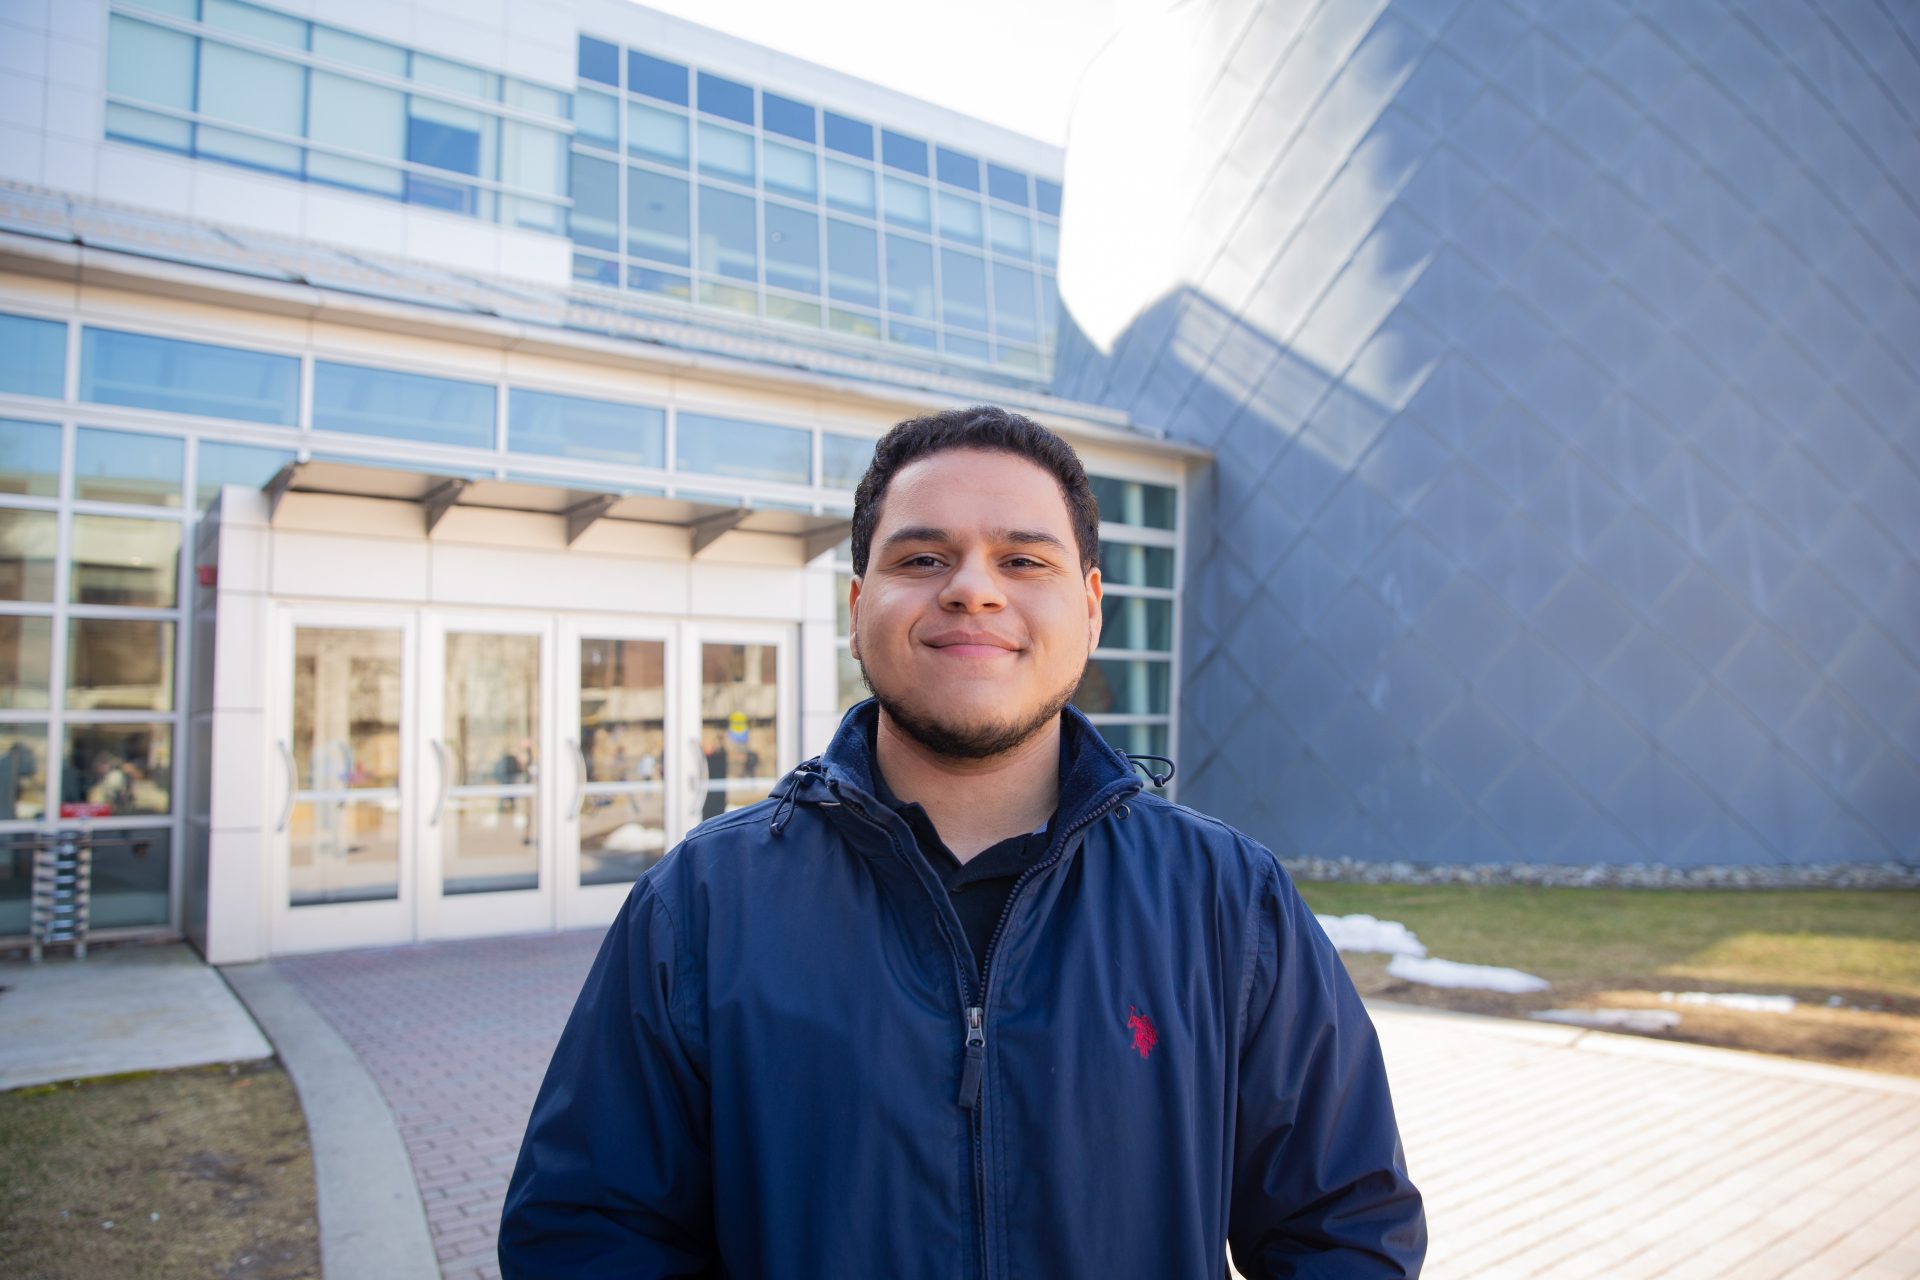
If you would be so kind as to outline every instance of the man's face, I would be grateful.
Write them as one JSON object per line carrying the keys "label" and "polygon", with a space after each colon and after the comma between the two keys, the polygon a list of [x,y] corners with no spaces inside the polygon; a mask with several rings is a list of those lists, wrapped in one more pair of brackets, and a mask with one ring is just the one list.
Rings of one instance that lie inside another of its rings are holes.
{"label": "man's face", "polygon": [[1066,499],[1052,475],[1016,454],[958,448],[918,459],[895,474],[885,493],[865,573],[852,587],[853,651],[877,700],[898,727],[939,755],[978,759],[1003,754],[1047,726],[1074,693],[1099,634],[1101,586],[1098,568],[1083,574]]}

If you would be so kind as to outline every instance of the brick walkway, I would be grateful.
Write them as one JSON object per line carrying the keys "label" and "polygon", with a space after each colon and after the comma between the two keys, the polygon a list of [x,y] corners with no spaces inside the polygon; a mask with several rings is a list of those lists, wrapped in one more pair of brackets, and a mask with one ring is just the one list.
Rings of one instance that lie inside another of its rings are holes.
{"label": "brick walkway", "polygon": [[600,930],[541,937],[478,940],[283,959],[273,965],[342,1034],[362,1059],[394,1112],[416,1173],[445,1280],[497,1279],[495,1243],[505,1189],[548,1058],[599,945]]}
{"label": "brick walkway", "polygon": [[[1433,1241],[1427,1272],[1437,1280],[1545,1278],[1807,1280],[1913,1280],[1920,1275],[1920,1084],[1861,1076],[1558,1028],[1384,1010],[1375,1012],[1391,1068],[1410,1167],[1428,1199]],[[414,1164],[446,1280],[495,1277],[494,1240],[504,1187],[548,1056],[597,946],[597,932],[308,956],[274,964],[358,1051],[395,1112]]]}

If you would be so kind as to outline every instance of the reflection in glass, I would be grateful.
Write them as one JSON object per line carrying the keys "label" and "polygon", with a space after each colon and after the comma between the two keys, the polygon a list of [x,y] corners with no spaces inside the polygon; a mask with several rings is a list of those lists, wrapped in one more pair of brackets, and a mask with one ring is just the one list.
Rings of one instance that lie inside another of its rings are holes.
{"label": "reflection in glass", "polygon": [[402,683],[402,634],[397,630],[300,627],[294,635],[293,749],[296,787],[299,791],[324,792],[367,789],[398,789],[400,778]]}
{"label": "reflection in glass", "polygon": [[27,602],[51,602],[53,598],[55,561],[57,546],[57,516],[51,511],[12,510],[0,508],[0,599]]}
{"label": "reflection in glass", "polygon": [[297,422],[300,363],[296,358],[239,349],[89,327],[83,333],[80,396],[81,400],[289,426]]}
{"label": "reflection in glass", "polygon": [[69,621],[66,706],[76,709],[103,710],[169,711],[173,710],[174,622],[150,619],[106,618],[77,618]]}
{"label": "reflection in glass", "polygon": [[885,176],[883,186],[886,222],[923,231],[931,231],[931,209],[929,189],[923,184],[909,181],[889,174]]}
{"label": "reflection in glass", "polygon": [[85,500],[174,507],[180,506],[186,445],[182,438],[80,427],[76,434],[74,466],[74,497]]}
{"label": "reflection in glass", "polygon": [[1103,580],[1112,584],[1166,588],[1173,587],[1174,550],[1167,547],[1152,547],[1102,540],[1100,559]]}
{"label": "reflection in glass", "polygon": [[975,199],[943,190],[939,195],[940,232],[944,238],[978,246],[982,239],[982,221],[980,203]]}
{"label": "reflection in glass", "polygon": [[98,817],[140,813],[163,814],[170,812],[172,726],[164,723],[68,724],[60,788],[61,805],[92,805]]}
{"label": "reflection in glass", "polygon": [[72,603],[170,608],[176,604],[181,534],[179,521],[88,515],[72,516],[70,590]]}
{"label": "reflection in glass", "polygon": [[1163,715],[1168,713],[1170,663],[1165,661],[1097,658],[1090,661],[1073,699],[1074,705],[1087,714]]}
{"label": "reflection in glass", "polygon": [[[61,431],[58,425],[0,418],[0,492],[50,497],[57,496],[60,471]],[[0,342],[5,340],[5,328],[0,326]],[[5,387],[4,381],[0,379],[0,390]]]}
{"label": "reflection in glass", "polygon": [[0,391],[58,399],[64,395],[67,337],[67,326],[61,322],[14,315],[0,315]]}
{"label": "reflection in glass", "polygon": [[237,484],[251,488],[260,488],[287,463],[296,459],[292,451],[218,442],[203,442],[199,445],[196,464],[196,506],[202,510],[209,508],[219,496],[220,490],[225,484]]}
{"label": "reflection in glass", "polygon": [[164,827],[97,832],[91,859],[91,885],[89,903],[89,927],[95,929],[166,925],[169,921],[171,866],[171,832]]}
{"label": "reflection in glass", "polygon": [[581,796],[579,819],[580,859],[579,882],[582,886],[631,883],[665,854],[664,788],[657,786],[650,792],[644,789],[588,791]]}
{"label": "reflection in glass", "polygon": [[758,271],[755,200],[751,197],[702,184],[699,194],[699,268],[705,273],[715,273],[748,282],[756,282]]}
{"label": "reflection in glass", "polygon": [[766,278],[768,284],[797,292],[817,295],[820,290],[820,262],[818,220],[814,214],[767,201],[764,207],[764,217],[767,261]]}
{"label": "reflection in glass", "polygon": [[450,632],[445,639],[445,699],[442,735],[452,789],[441,818],[443,893],[458,894],[536,888],[539,874],[538,809],[540,718],[540,638],[532,635]]}
{"label": "reflection in glass", "polygon": [[879,306],[877,255],[878,251],[877,237],[873,229],[829,218],[827,233],[828,268],[828,292],[832,299],[864,306]]}
{"label": "reflection in glass", "polygon": [[689,184],[685,181],[638,168],[628,170],[627,240],[629,254],[681,266],[690,265]]}
{"label": "reflection in glass", "polygon": [[630,882],[666,852],[665,773],[667,759],[665,648],[664,641],[583,637],[580,648],[579,767],[583,769],[578,813],[581,862],[581,885]]}
{"label": "reflection in glass", "polygon": [[933,249],[927,242],[889,233],[886,238],[887,308],[891,313],[929,319],[934,315]]}
{"label": "reflection in glass", "polygon": [[43,816],[46,778],[45,773],[46,729],[39,725],[0,724],[0,821],[37,820]]}
{"label": "reflection in glass", "polygon": [[755,179],[754,139],[748,134],[703,121],[698,128],[699,167],[700,173],[728,178],[750,185]]}
{"label": "reflection in glass", "polygon": [[764,184],[768,190],[810,201],[818,197],[817,162],[811,151],[766,141],[763,146]]}
{"label": "reflection in glass", "polygon": [[612,252],[618,249],[619,220],[618,215],[618,164],[575,150],[571,158],[571,185],[574,203],[569,222],[570,236],[575,243]]}
{"label": "reflection in glass", "polygon": [[846,211],[871,216],[875,213],[875,185],[873,171],[869,168],[828,157],[825,162],[825,197],[829,206]]}
{"label": "reflection in glass", "polygon": [[51,630],[52,620],[47,617],[0,615],[0,710],[40,710],[49,707]]}
{"label": "reflection in glass", "polygon": [[985,263],[979,255],[943,248],[941,252],[942,287],[941,291],[942,317],[946,323],[984,333],[987,328],[987,301]]}
{"label": "reflection in glass", "polygon": [[535,827],[535,800],[532,795],[468,794],[449,797],[441,819],[443,894],[454,895],[537,889],[539,847]]}
{"label": "reflection in glass", "polygon": [[193,110],[195,42],[193,37],[114,14],[109,18],[108,91],[114,95],[183,111]]}
{"label": "reflection in glass", "polygon": [[811,433],[802,429],[682,412],[677,418],[675,469],[699,473],[805,484],[811,481]]}
{"label": "reflection in glass", "polygon": [[332,903],[392,900],[398,897],[400,857],[398,793],[375,800],[350,800],[338,797],[303,801],[293,805],[289,818],[289,904],[294,907]]}
{"label": "reflection in glass", "polygon": [[1100,519],[1106,523],[1170,530],[1175,527],[1176,490],[1169,486],[1122,480],[1103,476],[1090,476],[1089,480],[1098,504]]}
{"label": "reflection in glass", "polygon": [[822,486],[849,489],[855,488],[872,460],[875,442],[872,438],[849,436],[828,432],[822,434]]}
{"label": "reflection in glass", "polygon": [[1108,593],[1102,600],[1103,625],[1099,643],[1101,648],[1116,649],[1170,651],[1172,647],[1173,604],[1171,600],[1119,596]]}
{"label": "reflection in glass", "polygon": [[493,385],[320,360],[314,365],[313,424],[316,429],[490,449],[494,442],[495,391]]}
{"label": "reflection in glass", "polygon": [[665,411],[657,408],[514,388],[509,393],[509,450],[516,452],[610,461],[657,468],[664,467]]}
{"label": "reflection in glass", "polygon": [[1124,753],[1166,756],[1168,752],[1168,726],[1160,724],[1125,723],[1121,724],[1102,724],[1097,727],[1103,738],[1111,745]]}
{"label": "reflection in glass", "polygon": [[701,647],[700,718],[699,748],[705,782],[700,786],[701,821],[756,802],[767,796],[779,772],[777,726],[779,699],[776,646],[704,643]]}
{"label": "reflection in glass", "polygon": [[629,154],[683,169],[688,167],[690,152],[688,120],[683,114],[653,107],[637,101],[629,101],[627,105],[628,138],[627,147]]}

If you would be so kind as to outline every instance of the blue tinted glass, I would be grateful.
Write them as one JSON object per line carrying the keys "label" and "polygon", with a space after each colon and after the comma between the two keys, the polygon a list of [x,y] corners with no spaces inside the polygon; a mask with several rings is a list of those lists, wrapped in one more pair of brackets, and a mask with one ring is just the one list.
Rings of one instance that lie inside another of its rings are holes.
{"label": "blue tinted glass", "polygon": [[936,335],[933,330],[914,325],[902,323],[896,320],[890,320],[888,324],[888,339],[894,343],[921,348],[930,351],[937,349]]}
{"label": "blue tinted glass", "polygon": [[1061,188],[1059,184],[1036,177],[1034,181],[1036,196],[1036,205],[1041,212],[1057,217],[1061,214]]}
{"label": "blue tinted glass", "polygon": [[874,158],[873,129],[871,125],[855,119],[838,115],[827,111],[824,115],[825,143],[828,148],[846,154],[869,160]]}
{"label": "blue tinted glass", "polygon": [[928,174],[928,145],[923,141],[888,130],[882,130],[883,160],[887,166],[924,176]]}
{"label": "blue tinted glass", "polygon": [[627,273],[627,288],[685,301],[691,300],[691,286],[686,276],[631,264]]}
{"label": "blue tinted glass", "polygon": [[665,413],[661,409],[530,390],[510,389],[508,447],[513,452],[592,459],[658,468],[665,466]]}
{"label": "blue tinted glass", "polygon": [[587,254],[575,253],[572,262],[572,279],[578,283],[589,283],[617,287],[619,278],[617,262]]}
{"label": "blue tinted glass", "polygon": [[997,262],[992,267],[994,313],[995,329],[999,336],[1031,342],[1037,335],[1036,307],[1032,272]]}
{"label": "blue tinted glass", "polygon": [[58,496],[61,464],[62,431],[58,425],[0,418],[0,493],[25,494],[50,497]]}
{"label": "blue tinted glass", "polygon": [[73,475],[74,497],[85,500],[176,507],[180,505],[185,458],[185,440],[178,436],[112,431],[81,427],[76,432]]}
{"label": "blue tinted glass", "polygon": [[1029,204],[1028,179],[1024,173],[990,163],[987,165],[989,192],[994,198],[1025,206]]}
{"label": "blue tinted glass", "polygon": [[686,413],[677,416],[675,467],[679,470],[732,477],[807,484],[811,481],[811,432],[801,429]]}
{"label": "blue tinted glass", "polygon": [[89,327],[82,336],[81,400],[289,426],[296,424],[300,370],[296,358]]}
{"label": "blue tinted glass", "polygon": [[875,443],[872,438],[848,436],[831,433],[822,433],[821,482],[824,487],[850,489],[856,488],[872,459]]}
{"label": "blue tinted glass", "polygon": [[410,161],[441,169],[477,176],[480,171],[480,113],[445,107],[436,101],[411,96],[407,129],[406,158]]}
{"label": "blue tinted glass", "polygon": [[895,314],[930,319],[934,316],[933,250],[926,242],[890,233],[886,238],[887,309]]}
{"label": "blue tinted glass", "polygon": [[877,236],[873,229],[829,218],[827,239],[828,259],[828,292],[831,299],[865,306],[878,306]]}
{"label": "blue tinted glass", "polygon": [[202,442],[198,448],[196,462],[196,506],[203,510],[212,505],[224,484],[239,484],[254,488],[261,487],[287,463],[296,460],[292,451],[216,442]]}
{"label": "blue tinted glass", "polygon": [[684,106],[688,104],[688,69],[684,66],[631,49],[628,54],[628,88],[632,92]]}
{"label": "blue tinted glass", "polygon": [[987,303],[985,263],[979,255],[943,248],[941,252],[941,304],[942,318],[946,324],[983,332],[987,331]]}
{"label": "blue tinted glass", "polygon": [[570,236],[579,245],[611,251],[618,251],[618,164],[595,158],[576,150],[571,157],[571,190],[574,203],[570,219]]}
{"label": "blue tinted glass", "polygon": [[764,206],[766,250],[766,278],[768,284],[802,293],[817,294],[820,288],[818,220],[814,214],[767,201]]}
{"label": "blue tinted glass", "polygon": [[67,338],[66,325],[60,322],[12,315],[0,315],[0,391],[57,399],[63,396]]}
{"label": "blue tinted glass", "polygon": [[703,184],[699,193],[699,268],[704,273],[722,275],[745,281],[757,281],[757,255],[754,199],[750,196],[728,192]]}
{"label": "blue tinted glass", "polygon": [[810,105],[762,91],[763,127],[769,132],[811,143],[816,139],[815,109]]}
{"label": "blue tinted glass", "polygon": [[943,339],[943,349],[950,354],[982,361],[989,361],[991,353],[988,344],[980,339],[968,337],[950,332]]}
{"label": "blue tinted glass", "polygon": [[618,51],[616,45],[584,35],[578,37],[578,73],[581,79],[594,81],[610,85],[618,85]]}
{"label": "blue tinted glass", "polygon": [[314,365],[313,426],[318,429],[489,449],[494,443],[495,387],[486,384],[323,361]]}
{"label": "blue tinted glass", "polygon": [[689,184],[683,180],[655,173],[635,166],[628,170],[627,236],[629,254],[681,266],[690,265]]}
{"label": "blue tinted glass", "polygon": [[941,182],[974,191],[980,190],[980,161],[974,157],[940,146],[937,150],[937,176]]}
{"label": "blue tinted glass", "polygon": [[753,87],[702,71],[698,77],[698,104],[701,111],[750,125],[755,123]]}

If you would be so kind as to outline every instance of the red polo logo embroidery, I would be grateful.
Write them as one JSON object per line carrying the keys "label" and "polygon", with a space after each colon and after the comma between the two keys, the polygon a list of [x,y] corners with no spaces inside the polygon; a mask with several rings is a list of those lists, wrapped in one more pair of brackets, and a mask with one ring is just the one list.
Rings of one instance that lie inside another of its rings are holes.
{"label": "red polo logo embroidery", "polygon": [[1132,1046],[1142,1059],[1147,1059],[1157,1043],[1158,1035],[1156,1027],[1149,1017],[1141,1013],[1131,1005],[1127,1024],[1133,1038]]}

